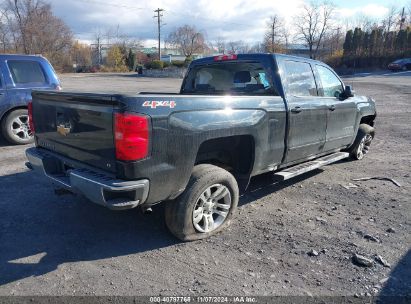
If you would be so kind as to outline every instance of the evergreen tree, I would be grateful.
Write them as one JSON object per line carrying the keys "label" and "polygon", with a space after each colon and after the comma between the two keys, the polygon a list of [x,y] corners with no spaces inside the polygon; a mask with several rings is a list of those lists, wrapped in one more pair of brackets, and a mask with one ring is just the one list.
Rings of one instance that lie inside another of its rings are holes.
{"label": "evergreen tree", "polygon": [[377,38],[378,34],[376,29],[373,29],[370,35],[369,40],[369,53],[372,57],[373,56],[377,53]]}
{"label": "evergreen tree", "polygon": [[346,57],[352,55],[353,47],[353,32],[352,30],[348,30],[346,34],[345,40],[343,46],[343,55]]}
{"label": "evergreen tree", "polygon": [[375,55],[378,56],[382,54],[383,53],[384,41],[384,33],[382,28],[379,28],[377,31],[376,48],[376,50]]}
{"label": "evergreen tree", "polygon": [[410,55],[411,57],[411,27],[408,27],[407,30],[407,37],[408,35],[407,42],[407,47],[408,55]]}
{"label": "evergreen tree", "polygon": [[362,28],[355,28],[353,36],[353,51],[355,55],[361,55],[362,51],[363,39],[363,33],[361,29]]}
{"label": "evergreen tree", "polygon": [[384,45],[384,55],[392,54],[394,51],[394,45],[396,38],[396,32],[389,31],[391,32],[385,32]]}
{"label": "evergreen tree", "polygon": [[135,67],[135,65],[136,57],[131,48],[130,48],[128,53],[126,63],[130,71],[134,71]]}
{"label": "evergreen tree", "polygon": [[368,32],[366,32],[364,33],[363,44],[362,48],[364,52],[364,55],[368,57],[370,54],[370,40],[371,34]]}
{"label": "evergreen tree", "polygon": [[406,50],[407,46],[407,30],[400,30],[397,34],[395,41],[395,47],[397,51],[401,51],[402,52]]}

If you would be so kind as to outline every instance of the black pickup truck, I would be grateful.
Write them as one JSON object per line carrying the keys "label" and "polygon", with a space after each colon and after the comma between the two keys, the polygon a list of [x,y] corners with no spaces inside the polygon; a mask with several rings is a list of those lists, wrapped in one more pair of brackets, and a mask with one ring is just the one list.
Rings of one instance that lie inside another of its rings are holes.
{"label": "black pickup truck", "polygon": [[240,191],[245,190],[252,176],[271,171],[281,181],[345,158],[361,159],[368,151],[374,135],[375,103],[370,97],[354,96],[350,87],[346,86],[331,68],[321,62],[303,58],[274,54],[241,54],[216,56],[193,61],[188,70],[179,94],[141,93],[135,95],[99,94],[35,91],[29,110],[31,126],[34,131],[36,147],[28,149],[26,154],[32,167],[45,175],[60,187],[82,194],[90,200],[113,209],[126,209],[138,206],[147,208],[165,200],[166,223],[173,234],[183,240],[193,240],[207,237],[225,228],[236,211]]}

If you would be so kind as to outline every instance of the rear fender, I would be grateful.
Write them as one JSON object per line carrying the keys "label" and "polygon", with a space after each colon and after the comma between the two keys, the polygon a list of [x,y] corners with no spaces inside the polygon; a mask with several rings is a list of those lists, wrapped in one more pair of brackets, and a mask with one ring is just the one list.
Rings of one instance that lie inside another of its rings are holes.
{"label": "rear fender", "polygon": [[180,191],[173,196],[178,195],[186,186],[189,180],[196,158],[200,145],[204,142],[213,139],[242,135],[248,135],[253,137],[255,145],[255,159],[257,159],[260,152],[258,147],[263,147],[267,145],[268,134],[267,121],[267,113],[263,110],[223,109],[225,110],[199,111],[191,111],[174,113],[169,117],[168,158],[174,161],[173,165],[182,172],[177,184]]}

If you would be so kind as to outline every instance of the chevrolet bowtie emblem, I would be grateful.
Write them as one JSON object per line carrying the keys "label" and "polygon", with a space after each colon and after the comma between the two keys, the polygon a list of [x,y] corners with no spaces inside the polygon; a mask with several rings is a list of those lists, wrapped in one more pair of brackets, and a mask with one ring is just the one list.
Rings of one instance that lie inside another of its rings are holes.
{"label": "chevrolet bowtie emblem", "polygon": [[57,126],[57,132],[62,135],[65,136],[66,136],[71,132],[71,128],[69,127],[67,127],[63,124],[61,124]]}

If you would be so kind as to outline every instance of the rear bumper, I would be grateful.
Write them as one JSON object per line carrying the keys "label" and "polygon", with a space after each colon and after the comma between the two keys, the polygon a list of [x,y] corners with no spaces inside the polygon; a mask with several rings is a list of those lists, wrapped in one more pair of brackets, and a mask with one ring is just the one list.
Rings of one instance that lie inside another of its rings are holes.
{"label": "rear bumper", "polygon": [[134,181],[119,180],[109,175],[84,168],[80,168],[73,161],[56,154],[43,149],[35,148],[30,148],[26,150],[26,155],[33,169],[50,179],[53,183],[74,193],[78,193],[83,195],[91,201],[109,208],[118,210],[133,208],[144,203],[148,197],[149,189],[149,180],[145,179]]}

